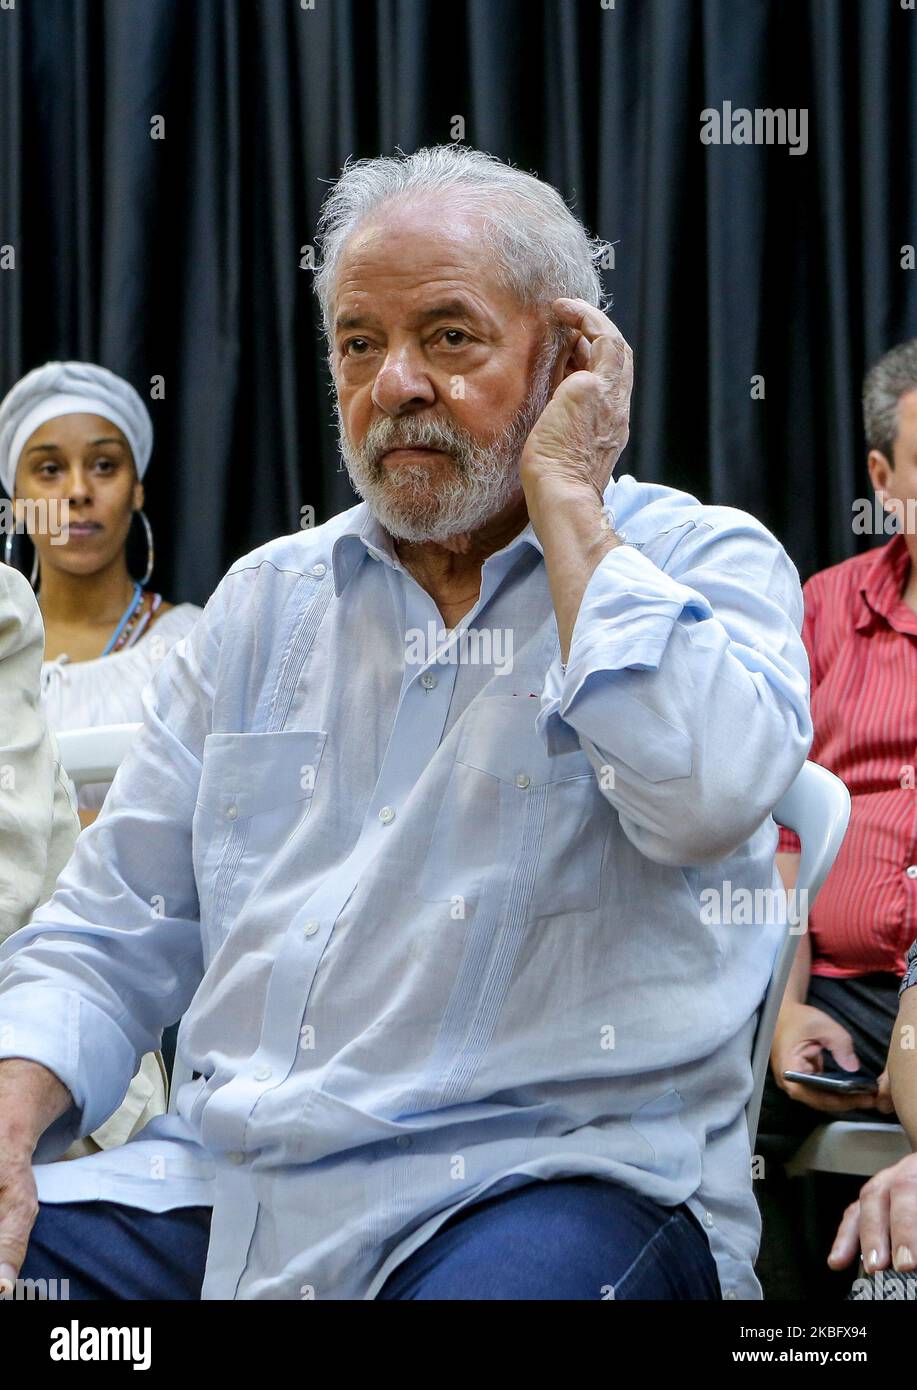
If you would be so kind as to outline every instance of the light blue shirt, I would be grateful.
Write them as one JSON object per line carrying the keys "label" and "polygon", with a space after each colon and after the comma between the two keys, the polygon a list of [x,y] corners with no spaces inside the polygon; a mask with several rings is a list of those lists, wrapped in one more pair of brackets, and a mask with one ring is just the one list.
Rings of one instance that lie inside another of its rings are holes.
{"label": "light blue shirt", "polygon": [[[605,500],[624,543],[601,558],[583,597],[564,673],[542,549],[531,525],[484,563],[479,602],[449,634],[432,599],[400,564],[388,535],[363,503],[316,528],[274,540],[233,564],[193,629],[166,657],[144,693],[145,725],[50,899],[0,953],[0,1055],[36,1058],[67,1083],[76,1104],[44,1136],[35,1159],[41,1201],[106,1198],[154,1210],[213,1203],[204,1298],[372,1299],[392,1269],[464,1204],[535,1179],[594,1173],[668,1205],[687,1202],[706,1228],[725,1297],[760,1298],[752,1266],[759,1234],[745,1121],[754,1023],[783,929],[780,920],[748,927],[709,909],[709,891],[774,888],[776,829],[769,812],[799,771],[811,740],[799,577],[778,542],[750,516],[625,476],[609,485]],[[116,1109],[143,1054],[159,1047],[162,1027],[183,1015],[178,1051],[200,1078],[181,1088],[177,1114],[158,1118],[125,1147],[60,1165],[48,1162]],[[430,623],[442,640],[422,659]]]}

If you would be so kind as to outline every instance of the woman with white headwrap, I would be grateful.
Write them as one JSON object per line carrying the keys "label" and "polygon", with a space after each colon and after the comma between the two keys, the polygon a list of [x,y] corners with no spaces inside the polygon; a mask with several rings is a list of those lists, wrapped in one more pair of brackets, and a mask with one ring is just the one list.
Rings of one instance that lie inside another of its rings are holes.
{"label": "woman with white headwrap", "polygon": [[[143,510],[143,480],[152,450],[152,424],[145,404],[131,385],[103,367],[82,362],[49,362],[25,375],[0,403],[0,480],[15,503],[18,530],[27,526],[34,548],[32,575],[45,628],[45,659],[42,669],[42,700],[49,723],[54,732],[103,724],[141,721],[140,693],[169,649],[192,627],[202,609],[188,603],[172,605],[148,587],[154,559],[152,533]],[[146,571],[139,580],[129,574],[126,553],[128,535],[136,513],[148,542]],[[80,821],[85,826],[96,817],[109,784],[92,784],[79,789]],[[8,531],[4,559],[15,564],[16,540]],[[61,535],[59,512],[64,502],[68,513]]]}
{"label": "woman with white headwrap", "polygon": [[[191,627],[202,610],[192,604],[171,605],[147,587],[153,564],[153,539],[142,509],[144,494],[142,483],[152,449],[152,426],[147,409],[134,387],[102,367],[81,362],[50,362],[21,378],[0,405],[0,479],[14,504],[18,526],[23,518],[35,549],[32,577],[44,626],[44,661],[41,668],[41,699],[48,724],[53,731],[140,720],[143,716],[140,694],[161,658]],[[94,1133],[70,1147],[66,1159],[121,1144],[166,1108],[166,1077],[160,1054],[147,1054],[119,1109]],[[148,562],[141,581],[130,577],[126,557],[127,537],[136,511],[147,534]],[[80,821],[84,826],[97,816],[108,784],[80,788]],[[62,534],[55,511],[63,501],[69,506]],[[4,558],[11,563],[14,535],[8,531]]]}

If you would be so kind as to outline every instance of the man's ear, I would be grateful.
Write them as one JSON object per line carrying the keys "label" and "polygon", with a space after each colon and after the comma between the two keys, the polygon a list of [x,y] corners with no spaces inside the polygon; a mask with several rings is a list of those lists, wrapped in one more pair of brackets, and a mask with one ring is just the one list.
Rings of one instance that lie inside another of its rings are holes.
{"label": "man's ear", "polygon": [[551,378],[551,388],[552,394],[564,379],[578,369],[574,356],[575,345],[580,335],[577,330],[564,325],[556,334],[557,346],[557,353]]}
{"label": "man's ear", "polygon": [[885,492],[889,483],[889,477],[894,471],[893,465],[883,452],[874,449],[869,452],[867,463],[870,479],[876,492],[881,494]]}

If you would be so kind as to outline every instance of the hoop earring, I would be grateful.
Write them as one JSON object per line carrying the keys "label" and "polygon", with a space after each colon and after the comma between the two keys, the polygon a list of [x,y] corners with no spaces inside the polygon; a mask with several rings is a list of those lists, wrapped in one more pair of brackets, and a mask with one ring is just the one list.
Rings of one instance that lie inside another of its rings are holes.
{"label": "hoop earring", "polygon": [[154,542],[152,529],[150,523],[142,509],[137,512],[145,530],[148,552],[148,556],[147,565],[145,573],[140,581],[141,585],[145,587],[149,580],[152,574],[154,563]]}
{"label": "hoop earring", "polygon": [[[13,550],[14,532],[7,532],[4,544],[4,560],[7,565],[13,566]],[[38,575],[38,555],[37,548],[35,548],[32,569],[30,577],[30,584],[34,591]]]}

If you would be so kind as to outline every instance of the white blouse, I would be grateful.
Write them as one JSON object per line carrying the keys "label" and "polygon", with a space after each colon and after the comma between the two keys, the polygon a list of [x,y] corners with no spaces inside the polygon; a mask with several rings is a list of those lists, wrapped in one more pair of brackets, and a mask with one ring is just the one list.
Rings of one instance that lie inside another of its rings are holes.
{"label": "white blouse", "polygon": [[[194,604],[182,602],[158,618],[133,644],[119,651],[90,660],[71,662],[66,652],[41,665],[41,699],[48,723],[54,732],[110,724],[142,721],[141,692],[152,677],[159,663],[175,643],[188,633],[203,610]],[[110,783],[91,783],[79,789],[79,807],[84,810],[99,810]]]}

